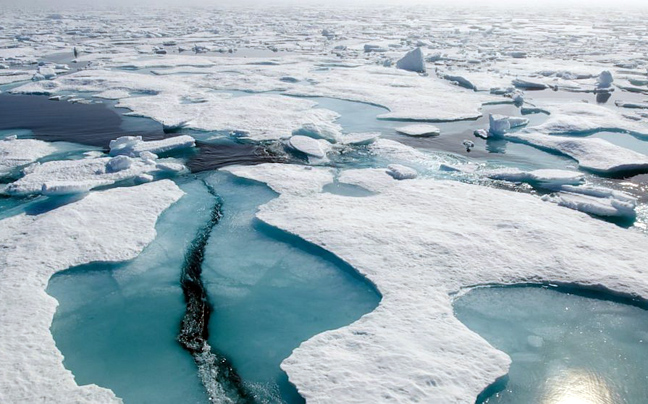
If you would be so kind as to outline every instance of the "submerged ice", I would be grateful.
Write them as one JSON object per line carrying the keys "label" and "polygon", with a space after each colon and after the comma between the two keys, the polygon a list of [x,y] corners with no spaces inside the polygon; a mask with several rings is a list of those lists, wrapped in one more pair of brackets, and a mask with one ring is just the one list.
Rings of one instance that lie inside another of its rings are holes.
{"label": "submerged ice", "polygon": [[[481,288],[470,291],[454,300],[454,311],[459,319],[493,345],[511,355],[512,363],[507,377],[494,385],[476,402],[493,404],[498,403],[627,403],[642,402],[648,393],[644,379],[648,371],[646,364],[645,336],[648,331],[648,314],[645,309],[614,301],[614,297],[591,293],[579,294],[579,290],[521,287],[508,288]],[[608,296],[613,300],[600,300]]]}

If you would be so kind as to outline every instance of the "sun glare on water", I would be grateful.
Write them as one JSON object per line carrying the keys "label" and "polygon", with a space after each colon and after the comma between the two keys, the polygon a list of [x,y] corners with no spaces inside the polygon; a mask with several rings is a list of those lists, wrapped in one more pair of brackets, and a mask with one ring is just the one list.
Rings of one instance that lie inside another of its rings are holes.
{"label": "sun glare on water", "polygon": [[605,380],[594,372],[577,369],[573,369],[561,373],[560,375],[553,378],[547,383],[547,391],[541,402],[543,404],[615,404],[619,401],[614,399],[615,395],[611,390]]}

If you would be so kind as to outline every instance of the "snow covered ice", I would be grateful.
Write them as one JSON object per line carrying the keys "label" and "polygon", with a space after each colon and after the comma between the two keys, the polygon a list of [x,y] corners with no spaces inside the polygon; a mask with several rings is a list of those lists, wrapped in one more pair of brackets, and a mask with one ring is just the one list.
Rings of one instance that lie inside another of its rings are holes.
{"label": "snow covered ice", "polygon": [[[644,384],[645,330],[627,318],[644,320],[648,287],[648,63],[644,54],[646,10],[567,8],[533,5],[462,7],[371,3],[343,7],[318,5],[234,7],[147,7],[79,9],[58,4],[27,11],[7,5],[0,15],[0,346],[0,402],[175,402],[368,403],[536,403],[577,373],[562,360],[570,358],[610,384],[610,397],[642,397]],[[599,335],[583,335],[598,359],[563,337],[572,322],[585,332],[593,330],[586,308],[595,306]],[[558,303],[579,313],[556,313]]]}

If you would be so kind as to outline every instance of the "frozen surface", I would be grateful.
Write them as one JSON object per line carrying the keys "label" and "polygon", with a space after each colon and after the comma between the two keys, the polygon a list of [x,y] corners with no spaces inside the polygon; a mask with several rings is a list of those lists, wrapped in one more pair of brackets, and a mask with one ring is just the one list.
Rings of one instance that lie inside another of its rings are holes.
{"label": "frozen surface", "polygon": [[16,168],[32,163],[39,159],[57,151],[56,147],[49,143],[32,139],[20,139],[10,136],[0,139],[0,176],[4,175]]}
{"label": "frozen surface", "polygon": [[3,304],[0,313],[0,333],[3,337],[0,341],[0,384],[0,402],[63,402],[96,403],[120,402],[112,392],[94,385],[78,386],[70,372],[62,367],[62,356],[55,346],[49,329],[57,305],[56,300],[44,293],[48,280],[55,273],[71,267],[98,261],[116,262],[133,259],[155,238],[155,223],[159,214],[183,195],[180,189],[170,181],[159,181],[152,184],[93,193],[77,202],[37,216],[19,215],[0,221],[0,243],[4,252],[0,258],[0,294]]}
{"label": "frozen surface", "polygon": [[564,133],[571,134],[589,133],[610,130],[623,131],[627,131],[641,135],[648,135],[648,124],[645,122],[639,122],[627,118],[620,112],[598,105],[581,102],[577,103],[549,104],[542,106],[551,113],[546,122],[534,129],[544,132],[560,134]]}
{"label": "frozen surface", "polygon": [[60,160],[47,162],[30,166],[24,170],[25,176],[7,186],[6,192],[15,195],[26,195],[38,193],[49,194],[58,194],[86,192],[94,188],[113,184],[119,181],[131,179],[141,174],[165,171],[174,171],[175,167],[166,167],[163,162],[157,163],[153,161],[123,156],[91,158],[79,160]]}
{"label": "frozen surface", "polygon": [[507,138],[523,142],[536,147],[549,150],[566,155],[578,161],[580,167],[594,172],[611,174],[627,172],[642,172],[648,170],[648,156],[613,144],[600,138],[586,138],[549,135],[535,132],[516,132],[518,133],[507,134]]}
{"label": "frozen surface", "polygon": [[[617,292],[648,297],[648,283],[644,271],[648,240],[641,234],[625,230],[608,223],[596,221],[581,213],[545,203],[533,196],[454,182],[423,180],[395,181],[385,173],[371,176],[365,187],[380,194],[363,198],[346,197],[329,193],[285,194],[261,208],[259,218],[327,249],[350,264],[375,284],[383,296],[380,307],[350,326],[321,334],[302,344],[282,365],[303,396],[311,402],[378,402],[386,399],[434,402],[471,402],[488,385],[507,372],[510,361],[508,356],[495,349],[453,317],[450,294],[470,285],[498,283],[558,282],[605,287]],[[263,167],[237,167],[229,170],[238,175],[274,182]],[[303,178],[304,172],[294,171],[295,178]]]}

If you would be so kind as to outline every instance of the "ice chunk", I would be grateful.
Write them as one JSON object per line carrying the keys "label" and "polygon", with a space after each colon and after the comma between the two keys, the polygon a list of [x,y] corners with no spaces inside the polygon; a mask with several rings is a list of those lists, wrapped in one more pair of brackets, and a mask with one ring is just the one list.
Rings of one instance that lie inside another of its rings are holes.
{"label": "ice chunk", "polygon": [[540,82],[521,79],[516,79],[512,81],[512,83],[516,88],[524,90],[543,90],[548,88],[549,86],[547,84]]}
{"label": "ice chunk", "polygon": [[465,139],[467,140],[463,140],[462,144],[466,149],[467,152],[469,152],[475,147],[475,143],[472,141]]}
{"label": "ice chunk", "polygon": [[604,89],[609,89],[614,81],[613,77],[610,71],[606,70],[602,72],[601,72],[597,80],[597,89],[601,90]]}
{"label": "ice chunk", "polygon": [[130,168],[132,164],[131,158],[127,156],[122,155],[114,157],[107,162],[106,167],[109,172],[118,172]]}
{"label": "ice chunk", "polygon": [[271,164],[265,164],[251,166],[230,166],[220,169],[229,172],[240,177],[244,177],[265,183],[276,192],[281,194],[302,195],[313,193],[320,193],[325,185],[332,183],[334,181],[333,170],[329,168],[315,167],[295,165]]}
{"label": "ice chunk", "polygon": [[355,133],[340,135],[338,139],[340,143],[350,145],[365,145],[373,143],[377,139],[379,138],[381,134],[376,132],[369,133]]}
{"label": "ice chunk", "polygon": [[633,151],[613,144],[605,140],[597,138],[581,138],[547,135],[535,132],[524,133],[518,132],[506,135],[506,139],[514,139],[543,149],[547,149],[564,154],[578,161],[580,167],[597,173],[618,174],[629,172],[648,172],[648,156]]}
{"label": "ice chunk", "polygon": [[306,136],[297,135],[293,136],[289,139],[289,144],[292,148],[309,156],[312,156],[318,158],[325,158],[326,154],[323,148],[321,143],[317,140]]}
{"label": "ice chunk", "polygon": [[511,129],[521,127],[527,125],[529,121],[528,119],[520,117],[511,117],[502,115],[494,114],[489,115],[489,122],[490,126],[489,131],[491,135],[497,136],[501,136],[510,131]]}
{"label": "ice chunk", "polygon": [[402,134],[410,136],[436,136],[440,134],[440,129],[436,126],[425,124],[416,124],[397,128],[396,131]]}
{"label": "ice chunk", "polygon": [[393,177],[393,178],[398,180],[413,179],[417,177],[419,173],[415,169],[401,165],[397,164],[392,164],[388,166],[387,173]]}
{"label": "ice chunk", "polygon": [[489,131],[492,135],[497,136],[501,136],[508,132],[511,128],[511,125],[507,116],[490,114],[489,117]]}
{"label": "ice chunk", "polygon": [[172,137],[155,141],[143,141],[141,136],[124,136],[111,141],[109,146],[111,155],[125,155],[133,157],[141,156],[142,153],[151,153],[146,155],[148,159],[154,160],[156,158],[152,158],[151,154],[156,154],[165,153],[177,150],[194,147],[195,145],[195,139],[187,134],[182,136]]}
{"label": "ice chunk", "polygon": [[424,57],[421,48],[417,48],[407,53],[403,58],[398,61],[396,65],[398,69],[421,73],[426,73],[426,67]]}
{"label": "ice chunk", "polygon": [[543,200],[555,203],[561,206],[598,216],[620,218],[633,221],[636,217],[635,204],[631,202],[619,200],[612,197],[606,198],[566,192],[559,192],[555,194],[543,196]]}
{"label": "ice chunk", "polygon": [[474,131],[474,136],[477,137],[484,139],[488,139],[490,137],[490,133],[488,130],[484,129],[478,129]]}
{"label": "ice chunk", "polygon": [[[112,158],[108,157],[96,158],[87,158],[79,160],[68,160],[52,161],[41,164],[37,163],[25,169],[25,176],[7,186],[7,193],[14,195],[24,195],[41,193],[44,188],[51,193],[59,194],[67,190],[73,191],[78,189],[84,192],[97,187],[111,185],[117,182],[133,178],[144,173],[150,173],[166,169],[158,164],[153,164],[138,158],[131,158],[124,156]],[[110,168],[113,164],[116,171]]]}

